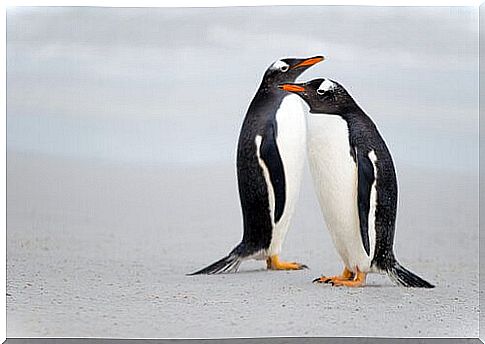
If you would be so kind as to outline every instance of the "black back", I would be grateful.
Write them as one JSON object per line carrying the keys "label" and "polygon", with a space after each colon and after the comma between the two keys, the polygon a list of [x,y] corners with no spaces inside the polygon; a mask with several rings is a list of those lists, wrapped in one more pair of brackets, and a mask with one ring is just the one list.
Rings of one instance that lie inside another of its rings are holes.
{"label": "black back", "polygon": [[[258,135],[262,137],[261,148],[261,155],[264,147],[272,159],[268,168],[278,173],[279,184],[274,184],[276,212],[280,215],[285,204],[285,178],[280,155],[275,140],[277,136],[277,124],[275,120],[276,112],[285,95],[284,92],[273,90],[259,90],[253,100],[243,123],[239,138],[237,156],[237,170],[239,193],[243,217],[244,232],[243,241],[248,247],[248,251],[256,251],[269,247],[271,240],[273,227],[269,210],[269,196],[264,173],[258,161],[257,149],[255,141]],[[277,213],[272,216],[277,222]],[[275,172],[269,175],[274,176]]]}
{"label": "black back", "polygon": [[[375,215],[376,245],[372,264],[382,269],[386,269],[395,260],[392,251],[394,238],[398,193],[397,180],[393,161],[386,144],[372,120],[362,111],[341,116],[348,122],[350,146],[356,151],[353,157],[358,165],[359,205],[359,218],[363,235],[364,249],[366,238],[368,234],[368,225],[369,207],[371,187],[376,175],[376,211]],[[369,153],[373,150],[377,158],[375,162],[376,171],[370,159]]]}

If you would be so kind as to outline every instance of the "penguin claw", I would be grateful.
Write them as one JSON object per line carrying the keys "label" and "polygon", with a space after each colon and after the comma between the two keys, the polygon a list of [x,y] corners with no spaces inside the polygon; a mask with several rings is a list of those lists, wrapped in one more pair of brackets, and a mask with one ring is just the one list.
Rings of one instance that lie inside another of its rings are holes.
{"label": "penguin claw", "polygon": [[312,283],[328,283],[331,279],[324,276],[320,276],[322,277],[319,277],[313,280]]}
{"label": "penguin claw", "polygon": [[320,283],[329,284],[333,286],[339,286],[342,284],[338,283],[345,279],[339,276],[328,277],[322,276],[318,278],[317,278],[312,281],[312,283]]}

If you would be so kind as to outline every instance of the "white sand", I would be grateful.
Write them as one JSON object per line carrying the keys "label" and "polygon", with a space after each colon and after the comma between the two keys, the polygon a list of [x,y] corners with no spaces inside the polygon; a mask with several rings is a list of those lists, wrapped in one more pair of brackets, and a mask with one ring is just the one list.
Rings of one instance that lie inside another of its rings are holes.
{"label": "white sand", "polygon": [[307,172],[293,227],[286,241],[283,258],[304,262],[310,266],[309,270],[293,272],[264,272],[262,262],[244,263],[239,274],[188,277],[184,275],[225,255],[241,238],[241,220],[233,166],[184,167],[167,169],[126,167],[108,164],[64,160],[10,152],[8,156],[8,182],[7,293],[7,336],[177,337],[318,336],[478,336],[478,177],[440,171],[434,172],[402,167],[398,171],[400,186],[400,203],[395,251],[401,263],[437,285],[434,290],[413,290],[396,287],[384,276],[369,276],[367,288],[345,289],[312,284],[311,280],[323,273],[332,274],[340,272],[341,266],[324,225]]}

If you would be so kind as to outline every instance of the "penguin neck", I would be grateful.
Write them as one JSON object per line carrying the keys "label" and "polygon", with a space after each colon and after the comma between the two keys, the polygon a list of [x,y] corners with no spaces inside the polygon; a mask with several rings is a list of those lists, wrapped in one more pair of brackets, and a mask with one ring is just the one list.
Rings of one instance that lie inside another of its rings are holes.
{"label": "penguin neck", "polygon": [[348,117],[348,118],[355,117],[365,116],[364,112],[356,102],[352,98],[347,100],[346,104],[341,108],[340,113],[342,114],[340,114],[343,118]]}
{"label": "penguin neck", "polygon": [[250,117],[259,116],[267,116],[267,111],[261,111],[261,109],[278,108],[281,103],[285,97],[291,94],[281,90],[276,87],[265,87],[264,88],[262,84],[258,89],[250,105],[248,110],[248,114]]}
{"label": "penguin neck", "polygon": [[266,102],[271,100],[272,99],[276,102],[280,101],[287,96],[291,94],[289,93],[279,89],[276,85],[265,83],[263,80],[263,82],[258,89],[254,98],[254,100],[259,101],[264,101]]}
{"label": "penguin neck", "polygon": [[257,94],[265,95],[272,94],[276,94],[280,92],[285,92],[283,91],[282,91],[275,85],[271,83],[265,82],[265,80],[263,80],[259,88],[258,89]]}
{"label": "penguin neck", "polygon": [[347,121],[356,118],[358,118],[363,117],[361,118],[367,117],[367,116],[363,110],[357,105],[358,104],[354,102],[346,105],[345,108],[341,109],[337,112],[334,113],[330,112],[324,112],[314,111],[310,109],[310,113],[315,115],[318,116],[319,114],[324,115],[330,115],[337,116]]}
{"label": "penguin neck", "polygon": [[279,84],[296,82],[295,81],[296,79],[297,78],[289,75],[281,78],[268,76],[265,75],[262,79],[258,89],[258,93],[267,94],[290,94],[287,92],[279,89],[278,86]]}

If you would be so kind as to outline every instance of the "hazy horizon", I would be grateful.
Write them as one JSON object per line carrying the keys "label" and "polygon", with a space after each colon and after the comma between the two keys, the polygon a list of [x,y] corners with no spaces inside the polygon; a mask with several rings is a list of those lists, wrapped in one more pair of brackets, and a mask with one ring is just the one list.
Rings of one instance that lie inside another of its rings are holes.
{"label": "hazy horizon", "polygon": [[397,164],[456,169],[477,172],[478,165],[478,14],[470,7],[419,7],[281,6],[275,7],[202,8],[9,8],[7,12],[7,146],[9,150],[33,152],[65,157],[97,159],[137,164],[171,165],[233,163],[238,133],[243,117],[267,66],[280,57],[325,54],[326,61],[303,74],[299,80],[325,76],[340,81],[374,120],[389,146]]}

